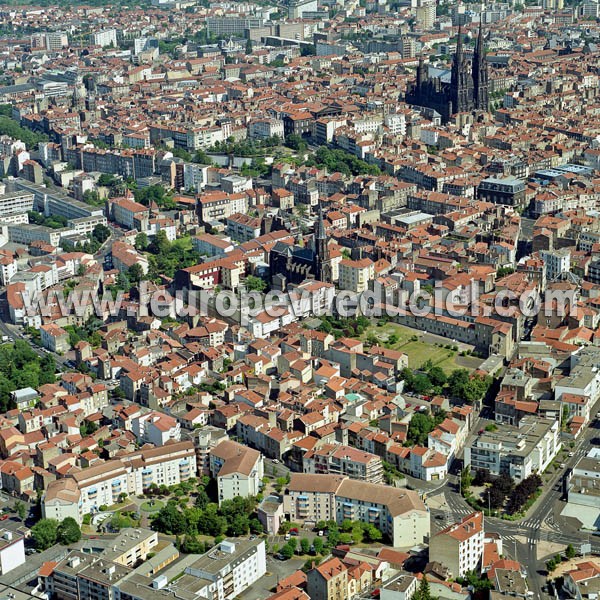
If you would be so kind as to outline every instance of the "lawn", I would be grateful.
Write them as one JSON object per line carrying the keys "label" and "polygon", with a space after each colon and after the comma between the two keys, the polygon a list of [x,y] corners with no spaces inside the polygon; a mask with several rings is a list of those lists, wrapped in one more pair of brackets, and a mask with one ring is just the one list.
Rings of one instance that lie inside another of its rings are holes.
{"label": "lawn", "polygon": [[160,510],[164,506],[164,502],[154,499],[155,500],[144,501],[140,506],[140,510],[146,512],[156,512]]}
{"label": "lawn", "polygon": [[[408,356],[410,369],[419,369],[427,360],[431,360],[435,366],[440,366],[447,374],[458,368],[474,369],[480,360],[469,357],[461,357],[457,351],[437,345],[420,341],[423,332],[402,326],[395,323],[390,322],[380,325],[371,325],[362,336],[363,340],[373,339],[374,335],[380,344],[386,347],[403,352]],[[455,345],[450,339],[447,344]]]}

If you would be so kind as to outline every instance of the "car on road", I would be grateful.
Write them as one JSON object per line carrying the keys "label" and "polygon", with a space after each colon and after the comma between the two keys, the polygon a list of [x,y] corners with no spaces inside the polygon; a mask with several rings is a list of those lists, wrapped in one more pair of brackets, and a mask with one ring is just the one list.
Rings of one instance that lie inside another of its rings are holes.
{"label": "car on road", "polygon": [[574,456],[574,452],[569,452],[568,455],[569,459],[570,458]]}
{"label": "car on road", "polygon": [[279,464],[279,460],[277,459],[273,459],[272,462],[274,464]]}

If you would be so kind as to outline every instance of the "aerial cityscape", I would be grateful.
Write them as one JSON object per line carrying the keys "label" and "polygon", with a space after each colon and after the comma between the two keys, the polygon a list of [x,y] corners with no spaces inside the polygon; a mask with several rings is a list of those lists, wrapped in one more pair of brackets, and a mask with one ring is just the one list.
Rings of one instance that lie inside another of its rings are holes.
{"label": "aerial cityscape", "polygon": [[167,0],[0,0],[0,600],[600,600],[600,1],[591,0]]}

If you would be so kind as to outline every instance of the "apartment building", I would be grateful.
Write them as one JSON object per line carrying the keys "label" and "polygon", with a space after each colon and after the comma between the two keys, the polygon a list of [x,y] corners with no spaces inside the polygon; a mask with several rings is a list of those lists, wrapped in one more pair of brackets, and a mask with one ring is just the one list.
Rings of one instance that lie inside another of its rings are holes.
{"label": "apartment building", "polygon": [[26,560],[23,536],[8,529],[0,529],[0,575],[4,575],[20,566],[24,564]]}
{"label": "apartment building", "polygon": [[310,570],[307,574],[307,582],[306,591],[311,600],[348,600],[349,596],[348,581],[348,569],[336,556]]}
{"label": "apartment building", "polygon": [[[119,224],[130,229],[136,229],[145,230],[148,228],[149,208],[129,199],[123,198],[112,201],[111,210],[113,220]],[[135,226],[141,225],[140,228]]]}
{"label": "apartment building", "polygon": [[70,349],[69,334],[63,329],[53,323],[49,323],[40,327],[41,343],[43,347],[53,352],[60,353],[66,352]]}
{"label": "apartment building", "polygon": [[366,291],[369,287],[369,283],[374,277],[374,262],[367,258],[358,260],[344,259],[339,263],[339,278],[338,287],[342,290],[350,290],[358,293]]}
{"label": "apartment building", "polygon": [[540,473],[544,471],[557,454],[561,447],[559,422],[553,419],[541,419],[536,416],[529,415],[521,419],[518,426],[503,425],[502,429],[492,432],[484,432],[473,440],[469,446],[465,447],[465,465],[470,465],[472,470],[483,469],[494,475],[509,474],[515,481],[519,482],[536,472]]}
{"label": "apartment building", "polygon": [[484,543],[484,517],[482,512],[476,512],[451,525],[434,535],[431,539],[429,547],[429,560],[447,566],[452,577],[462,577],[469,571],[475,571],[479,567],[483,557]]}
{"label": "apartment building", "polygon": [[306,453],[303,458],[303,473],[320,474],[344,475],[354,479],[380,484],[383,480],[383,465],[381,457],[348,446],[328,444],[318,449]]}
{"label": "apartment building", "polygon": [[4,216],[22,213],[33,210],[34,199],[34,195],[30,193],[21,191],[0,195],[0,221]]}
{"label": "apartment building", "polygon": [[156,446],[163,446],[170,441],[179,441],[181,436],[180,423],[172,416],[156,411],[152,411],[132,419],[132,430],[141,446],[146,443],[150,443]]}
{"label": "apartment building", "polygon": [[[231,600],[237,597],[251,585],[266,574],[266,552],[265,541],[261,539],[249,540],[234,538],[227,538],[216,547],[210,550],[185,569],[185,575],[189,575],[207,582],[203,590],[199,593],[200,597],[212,598],[214,600]],[[145,596],[141,596],[140,600],[144,600]]]}
{"label": "apartment building", "polygon": [[[79,523],[85,514],[97,512],[100,506],[115,504],[122,493],[129,495],[134,494],[138,495],[153,484],[160,485],[174,485],[196,476],[196,455],[192,441],[166,443],[160,447],[140,450],[78,471],[71,471],[68,476],[75,480],[80,496],[78,501]],[[58,490],[52,482],[42,500],[42,507],[48,500],[49,504],[47,511],[72,516],[76,499],[75,489],[69,489],[71,494],[60,493],[60,502],[56,501]]]}
{"label": "apartment building", "polygon": [[292,521],[305,521],[334,520],[339,523],[348,520],[371,523],[389,537],[395,547],[410,547],[423,543],[428,539],[430,528],[430,516],[427,508],[416,492],[382,485],[353,480],[337,475],[314,475],[293,473],[284,496],[284,511]]}
{"label": "apartment building", "polygon": [[90,34],[90,44],[103,47],[112,46],[117,47],[117,30],[112,28],[98,31]]}
{"label": "apartment building", "polygon": [[210,473],[212,477],[217,479],[219,504],[224,500],[229,500],[239,496],[244,497],[257,496],[260,492],[264,470],[263,457],[261,453],[231,440],[225,440],[220,443],[209,452]]}

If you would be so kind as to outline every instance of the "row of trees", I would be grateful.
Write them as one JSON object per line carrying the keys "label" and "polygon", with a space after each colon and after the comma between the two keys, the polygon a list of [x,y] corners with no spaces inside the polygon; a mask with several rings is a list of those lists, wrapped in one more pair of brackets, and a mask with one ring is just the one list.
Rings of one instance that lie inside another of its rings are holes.
{"label": "row of trees", "polygon": [[534,473],[516,485],[509,498],[506,507],[507,512],[510,514],[514,514],[520,512],[525,506],[535,495],[542,484],[542,479],[540,475],[536,473]]}
{"label": "row of trees", "polygon": [[421,412],[414,413],[409,423],[407,435],[406,446],[412,446],[416,445],[423,446],[427,445],[428,434],[445,419],[446,415],[445,411],[442,410],[433,415]]}
{"label": "row of trees", "polygon": [[[532,501],[542,484],[542,479],[539,474],[534,473],[516,485],[511,477],[507,475],[501,475],[497,477],[491,476],[486,470],[478,469],[474,476],[467,466],[461,473],[460,485],[461,493],[469,503],[479,509],[485,508],[496,509],[504,508],[505,512],[510,515],[514,515],[522,511],[530,501]],[[481,497],[483,506],[474,498],[470,488],[472,484],[479,486],[487,486]]]}
{"label": "row of trees", "polygon": [[[154,237],[147,247],[147,251],[151,253],[149,257],[149,265],[148,278],[153,280],[158,279],[163,275],[172,278],[177,270],[198,264],[200,261],[200,255],[196,251],[192,249],[191,239],[188,237],[183,237],[171,242],[167,238],[166,232],[161,230]],[[139,243],[137,237],[135,243]]]}
{"label": "row of trees", "polygon": [[26,128],[22,127],[14,120],[9,116],[2,114],[0,117],[0,135],[7,135],[15,139],[22,141],[26,146],[28,150],[37,149],[39,142],[48,141],[48,136],[44,134],[38,133]]}
{"label": "row of trees", "polygon": [[176,208],[176,204],[171,193],[168,193],[162,185],[152,185],[147,187],[135,190],[134,197],[137,202],[145,206],[149,206],[154,203],[160,208],[168,210],[172,210]]}
{"label": "row of trees", "polygon": [[306,161],[307,166],[315,166],[321,168],[326,168],[329,173],[333,173],[338,172],[348,176],[353,175],[361,175],[365,174],[372,175],[380,175],[382,171],[376,166],[370,164],[341,149],[332,149],[322,146]]}
{"label": "row of trees", "polygon": [[71,517],[67,517],[61,522],[54,519],[42,519],[35,524],[31,529],[31,534],[36,548],[41,551],[45,550],[58,543],[65,545],[73,544],[81,539],[81,530],[76,520]]}
{"label": "row of trees", "polygon": [[0,412],[6,412],[11,406],[10,393],[15,390],[26,387],[37,389],[43,384],[54,383],[56,368],[54,358],[48,353],[40,357],[29,345],[26,341],[17,339],[13,344],[1,344],[0,349]]}
{"label": "row of trees", "polygon": [[456,369],[448,376],[441,367],[436,366],[430,361],[426,361],[418,373],[410,369],[404,369],[399,376],[405,381],[405,390],[420,394],[444,394],[465,400],[470,403],[480,400],[487,392],[493,381],[491,377],[472,374],[466,369]]}

